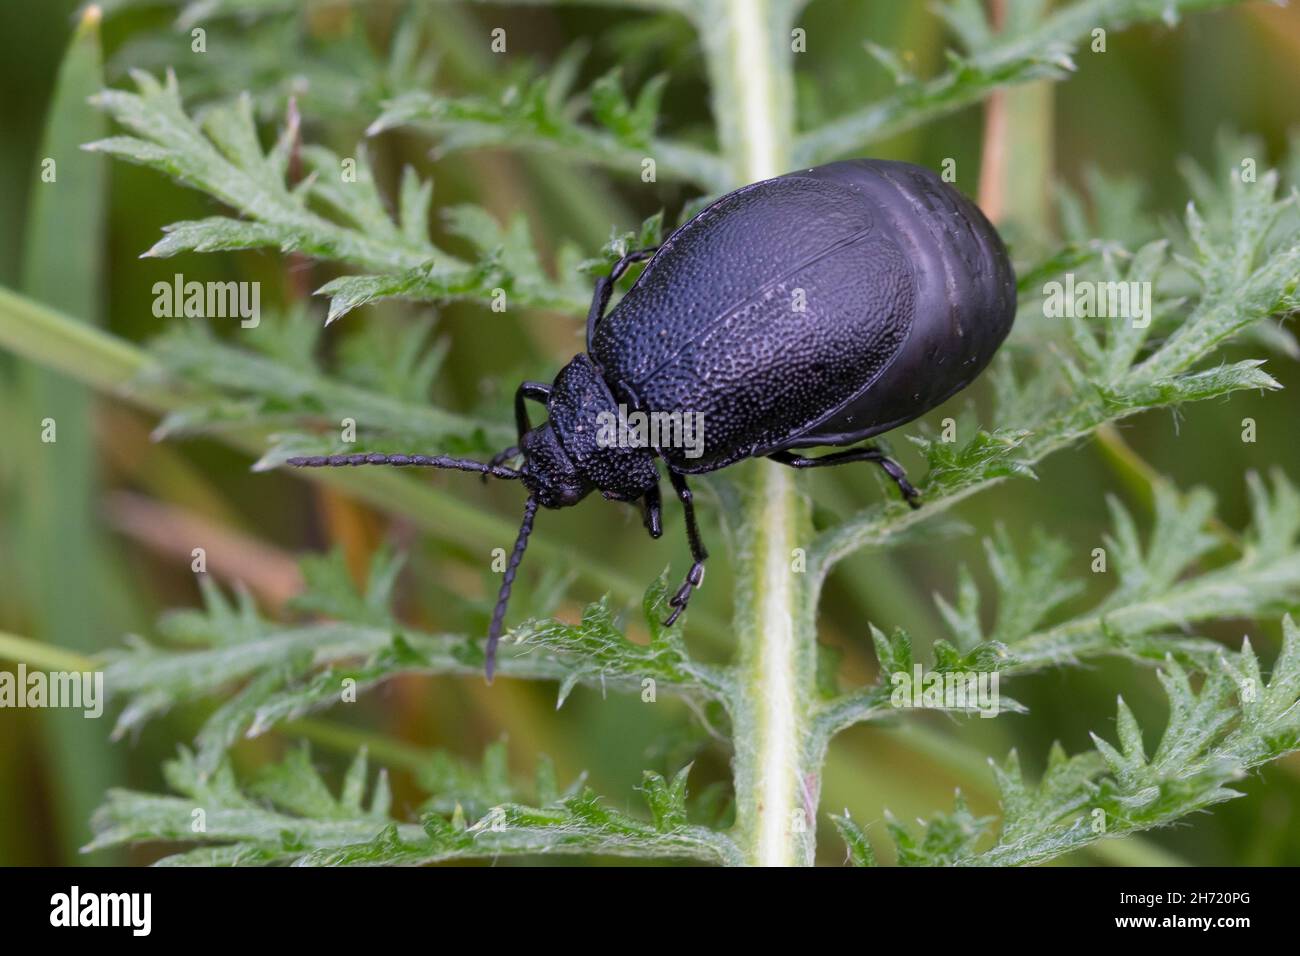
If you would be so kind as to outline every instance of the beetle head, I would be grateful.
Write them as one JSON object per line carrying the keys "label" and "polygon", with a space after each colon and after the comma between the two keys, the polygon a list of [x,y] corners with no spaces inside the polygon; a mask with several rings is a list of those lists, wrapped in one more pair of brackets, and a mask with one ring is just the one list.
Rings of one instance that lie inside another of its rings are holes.
{"label": "beetle head", "polygon": [[617,423],[622,409],[601,371],[587,354],[580,354],[561,370],[554,381],[548,402],[549,430],[544,440],[555,444],[554,452],[546,448],[547,462],[554,469],[555,456],[561,457],[565,480],[571,487],[582,486],[580,497],[596,488],[608,499],[633,502],[659,483],[659,476],[654,464],[654,451],[647,446],[619,441]]}
{"label": "beetle head", "polygon": [[524,437],[521,448],[524,460],[520,470],[523,483],[544,507],[555,509],[575,505],[593,489],[593,485],[584,479],[565,450],[550,421],[530,430]]}

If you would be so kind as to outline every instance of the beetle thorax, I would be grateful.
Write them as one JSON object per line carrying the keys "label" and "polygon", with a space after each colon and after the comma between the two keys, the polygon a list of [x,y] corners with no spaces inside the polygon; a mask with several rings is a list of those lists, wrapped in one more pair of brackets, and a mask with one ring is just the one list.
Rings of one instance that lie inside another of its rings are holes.
{"label": "beetle thorax", "polygon": [[[539,478],[543,459],[548,467],[565,472],[572,470],[572,477],[563,480],[571,484],[574,479],[586,486],[586,490],[597,489],[607,498],[618,500],[636,500],[658,483],[659,477],[654,461],[655,449],[631,441],[615,426],[627,413],[588,355],[580,354],[561,370],[554,381],[548,405],[550,421],[529,435],[547,430],[548,434],[525,440],[525,481],[530,470]],[[557,454],[563,456],[564,462],[556,461]]]}

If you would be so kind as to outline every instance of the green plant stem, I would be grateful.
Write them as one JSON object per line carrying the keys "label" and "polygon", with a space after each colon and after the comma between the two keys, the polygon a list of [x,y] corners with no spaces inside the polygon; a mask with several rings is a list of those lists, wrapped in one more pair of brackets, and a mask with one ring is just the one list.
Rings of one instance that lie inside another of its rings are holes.
{"label": "green plant stem", "polygon": [[92,658],[38,641],[0,631],[0,658],[28,664],[57,671],[91,671],[97,669],[98,663]]}
{"label": "green plant stem", "polygon": [[[816,776],[807,763],[805,746],[815,685],[816,655],[809,590],[804,575],[793,573],[794,550],[804,545],[811,535],[810,511],[786,469],[769,461],[752,464],[735,561],[739,680],[731,708],[735,738],[734,773],[737,813],[735,837],[748,863],[760,865],[808,865],[813,862]],[[708,59],[720,140],[737,186],[781,174],[788,163],[787,147],[793,130],[792,83],[787,33],[793,8],[782,0],[719,0],[701,6],[697,28]]]}
{"label": "green plant stem", "polygon": [[345,755],[352,756],[362,749],[385,766],[397,768],[414,773],[421,771],[429,765],[431,754],[421,749],[379,734],[323,721],[304,718],[286,722],[277,729],[289,739],[305,739]]}

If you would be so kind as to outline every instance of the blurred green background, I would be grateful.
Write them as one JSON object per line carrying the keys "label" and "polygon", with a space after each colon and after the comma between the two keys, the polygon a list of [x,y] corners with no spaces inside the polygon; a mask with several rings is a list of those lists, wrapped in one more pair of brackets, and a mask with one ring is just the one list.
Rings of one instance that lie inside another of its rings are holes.
{"label": "blurred green background", "polygon": [[[91,654],[151,628],[158,612],[198,601],[188,553],[169,548],[167,528],[192,527],[229,535],[242,560],[213,574],[246,577],[263,605],[276,609],[298,585],[295,556],[341,543],[357,574],[384,540],[412,550],[399,592],[404,618],[437,631],[482,627],[445,599],[448,593],[488,595],[483,556],[417,533],[365,507],[284,474],[252,475],[247,458],[209,441],[151,444],[149,417],[0,357],[0,629]],[[1263,137],[1262,167],[1284,160],[1289,132],[1300,128],[1300,10],[1256,4],[1111,34],[1106,56],[1078,55],[1078,73],[1055,87],[1051,150],[1059,179],[1078,186],[1089,165],[1142,182],[1151,215],[1176,216],[1187,200],[1179,158],[1212,163],[1215,135],[1227,127]],[[69,258],[76,283],[24,276],[26,240],[46,114],[59,64],[78,20],[74,0],[0,5],[0,223],[0,283],[29,291],[135,342],[159,333],[150,287],[159,279],[261,279],[264,303],[325,282],[324,269],[296,277],[275,254],[238,253],[139,260],[165,224],[216,212],[204,198],[122,163],[100,167],[107,196],[103,220],[60,219],[54,239],[78,250],[87,229],[102,238],[102,275]],[[653,705],[580,688],[557,713],[553,686],[408,677],[306,727],[318,764],[337,770],[359,741],[393,766],[398,813],[424,798],[407,770],[431,747],[477,759],[485,745],[506,735],[513,767],[529,774],[539,751],[554,757],[563,782],[586,770],[596,790],[633,807],[642,768],[673,769],[693,758],[692,793],[728,784],[727,762],[672,700]],[[958,785],[979,813],[997,810],[983,756],[1017,747],[1028,770],[1040,768],[1053,738],[1075,751],[1112,727],[1116,693],[1122,693],[1144,725],[1162,726],[1164,705],[1152,673],[1106,662],[1017,680],[1013,693],[1032,713],[958,722],[922,713],[893,728],[857,727],[835,742],[823,786],[823,808],[874,824],[887,806],[902,820],[948,808]],[[332,3],[276,17],[286,33],[236,19],[212,29],[207,57],[194,57],[169,4],[133,4],[110,10],[102,29],[108,82],[122,83],[126,67],[176,67],[192,103],[252,87],[267,119],[282,117],[288,76],[307,76],[300,102],[308,137],[344,153],[361,137],[385,92],[383,76],[357,67],[356,43],[381,63],[400,4]],[[867,680],[875,667],[866,624],[907,627],[922,646],[944,632],[931,595],[952,594],[960,562],[988,583],[980,540],[1000,523],[1019,541],[1040,525],[1075,546],[1081,576],[1106,524],[1105,494],[1116,493],[1141,514],[1147,501],[1095,442],[1049,458],[1036,481],[1005,484],[960,506],[971,535],[848,560],[832,579],[821,614],[822,640],[844,650],[846,679]],[[108,786],[164,790],[159,768],[218,702],[197,701],[149,724],[138,738],[109,742],[113,715],[91,722],[38,711],[0,710],[0,864],[105,863],[129,858],[76,852],[89,836],[88,817]],[[513,56],[551,62],[575,41],[586,42],[585,82],[620,62],[632,89],[659,71],[671,72],[663,114],[676,132],[708,134],[707,93],[691,31],[682,21],[589,8],[436,7],[428,42],[440,55],[439,86],[471,90],[494,66],[483,39],[492,25],[508,27]],[[573,238],[594,254],[614,224],[627,229],[663,206],[671,223],[691,194],[671,183],[650,187],[495,150],[431,159],[428,141],[406,133],[384,135],[373,148],[389,188],[404,161],[436,177],[436,205],[477,201],[502,217],[526,210],[540,249]],[[1267,367],[1289,390],[1188,407],[1179,417],[1154,413],[1124,424],[1124,441],[1181,487],[1210,487],[1229,526],[1241,528],[1247,514],[1243,473],[1276,465],[1300,478],[1300,367],[1277,355]],[[893,81],[861,48],[865,38],[909,55],[923,77],[942,69],[946,26],[920,3],[814,0],[801,19],[811,50],[797,61],[801,123],[806,126],[887,93]],[[1247,796],[1169,830],[1071,859],[1078,863],[1295,864],[1300,861],[1300,757],[1294,755],[1241,783]],[[441,309],[439,329],[451,347],[437,396],[449,408],[491,410],[505,420],[509,393],[521,376],[547,378],[579,347],[579,316],[492,314],[472,306]],[[686,558],[674,512],[663,540],[649,544],[634,513],[595,502],[547,517],[547,533],[570,549],[648,583],[669,561],[679,571]],[[978,170],[983,110],[975,107],[889,142],[877,154],[934,165],[951,156],[962,171]],[[819,507],[843,513],[879,494],[875,481],[842,469],[801,475]],[[81,457],[74,439],[55,474],[31,464],[38,421],[55,402],[62,422],[86,415]],[[430,478],[514,520],[517,497],[454,474]],[[731,591],[721,547],[694,608],[726,618]],[[235,748],[237,768],[250,769],[279,754],[290,740],[274,733]],[[1278,647],[1275,628],[1229,623],[1205,633],[1238,642],[1244,629],[1269,660]],[[340,337],[350,323],[402,321],[418,309],[370,307],[328,333]],[[597,595],[575,585],[557,612],[567,617]],[[928,418],[931,423],[983,399],[979,386]],[[820,859],[838,863],[843,848],[825,832]],[[1242,418],[1258,421],[1258,443],[1240,442]],[[526,589],[548,571],[538,563],[522,571]],[[159,848],[139,848],[129,862],[156,859]],[[720,539],[704,493],[706,534]],[[699,653],[721,659],[729,649],[723,642]],[[974,194],[975,175],[963,172],[958,185]],[[903,440],[894,449],[915,466]]]}

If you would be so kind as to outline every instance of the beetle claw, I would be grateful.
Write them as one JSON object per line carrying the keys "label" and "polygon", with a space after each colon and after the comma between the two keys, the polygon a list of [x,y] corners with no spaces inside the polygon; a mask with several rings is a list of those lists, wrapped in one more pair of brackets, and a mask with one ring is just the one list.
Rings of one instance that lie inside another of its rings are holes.
{"label": "beetle claw", "polygon": [[669,616],[663,623],[665,627],[671,627],[685,610],[692,594],[702,583],[704,575],[704,566],[702,561],[693,564],[685,580],[669,601],[669,605],[674,609]]}
{"label": "beetle claw", "polygon": [[913,510],[919,509],[922,504],[922,500],[920,492],[905,479],[896,479],[900,492],[907,503]]}

